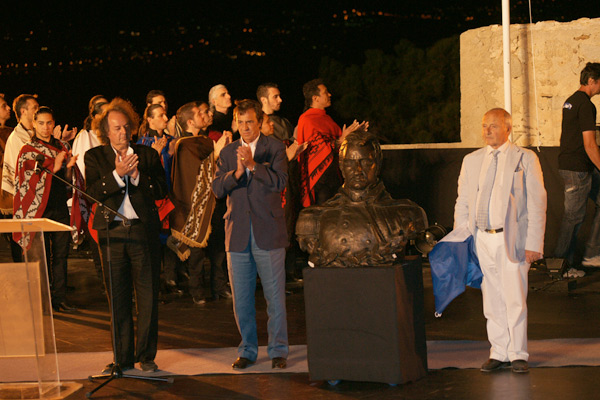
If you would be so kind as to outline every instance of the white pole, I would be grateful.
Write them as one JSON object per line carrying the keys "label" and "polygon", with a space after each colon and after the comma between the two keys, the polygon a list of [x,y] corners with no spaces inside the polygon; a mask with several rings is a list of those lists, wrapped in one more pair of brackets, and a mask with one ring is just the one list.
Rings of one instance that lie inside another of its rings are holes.
{"label": "white pole", "polygon": [[[505,107],[506,111],[512,114],[511,78],[510,49],[510,17],[509,0],[502,0],[502,15],[503,37],[503,57],[504,79],[504,93]],[[511,142],[512,140],[512,133],[511,131]]]}

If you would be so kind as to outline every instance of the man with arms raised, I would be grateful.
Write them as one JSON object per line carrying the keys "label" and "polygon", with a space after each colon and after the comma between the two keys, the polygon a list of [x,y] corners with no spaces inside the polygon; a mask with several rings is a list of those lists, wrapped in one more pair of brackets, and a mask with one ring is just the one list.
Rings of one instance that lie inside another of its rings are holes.
{"label": "man with arms raised", "polygon": [[260,134],[263,116],[260,104],[252,99],[239,102],[234,112],[241,138],[227,146],[221,151],[212,187],[217,198],[227,197],[227,212],[225,216],[225,242],[230,280],[233,293],[235,319],[242,337],[238,350],[238,358],[232,365],[234,369],[243,369],[256,362],[258,349],[255,303],[256,275],[259,275],[267,303],[268,323],[268,354],[272,361],[272,368],[285,368],[288,348],[285,296],[285,248],[288,244],[284,214],[281,202],[281,193],[285,187],[287,179],[287,168],[285,146],[277,139]]}
{"label": "man with arms raised", "polygon": [[206,246],[211,265],[210,274],[210,285],[213,298],[230,298],[231,294],[228,290],[223,266],[225,258],[223,217],[224,211],[219,213],[211,186],[214,174],[214,163],[220,151],[231,137],[230,132],[226,132],[216,143],[206,135],[206,128],[212,123],[212,115],[206,103],[190,102],[178,109],[177,115],[184,131],[192,136],[181,137],[176,146],[173,165],[173,185],[170,197],[176,209],[170,214],[171,235],[168,244],[182,260],[188,259],[188,267],[190,278],[188,288],[195,305],[201,306],[207,303],[203,285],[205,248]]}
{"label": "man with arms raised", "polygon": [[322,80],[315,79],[306,83],[303,87],[303,92],[305,100],[305,111],[298,120],[297,135],[298,143],[302,144],[308,141],[308,148],[300,155],[301,200],[304,207],[316,204],[321,204],[335,194],[342,183],[340,172],[338,166],[337,150],[347,134],[360,129],[368,130],[368,122],[359,123],[355,120],[348,128],[345,124],[341,129],[324,110],[331,105],[331,95]]}
{"label": "man with arms raised", "polygon": [[[135,362],[140,362],[142,371],[153,371],[158,368],[154,360],[157,350],[158,328],[158,300],[160,260],[152,256],[151,246],[160,247],[158,235],[160,224],[155,202],[165,197],[167,190],[164,171],[157,151],[147,146],[134,144],[130,146],[131,134],[136,131],[139,119],[130,103],[116,97],[108,106],[100,119],[94,122],[93,128],[98,134],[103,145],[88,150],[85,155],[87,193],[128,218],[128,223],[124,223],[119,216],[108,213],[108,230],[102,206],[97,208],[93,226],[97,230],[103,259],[107,261],[107,234],[110,238],[110,252],[114,319],[116,359],[122,370],[132,369]],[[137,312],[137,341],[134,347],[132,288],[134,289]],[[110,372],[113,366],[109,365],[105,372]],[[108,267],[104,277],[108,281]]]}
{"label": "man with arms raised", "polygon": [[[77,156],[72,157],[67,143],[56,139],[53,135],[55,124],[53,111],[47,107],[42,107],[34,114],[34,135],[30,141],[22,147],[18,157],[15,179],[14,214],[15,219],[30,218],[48,218],[66,225],[79,227],[81,219],[77,213],[79,209],[78,196],[73,199],[73,212],[70,219],[67,200],[71,195],[71,190],[62,182],[44,172],[34,172],[37,157],[43,155],[43,165],[59,177],[68,181],[72,178]],[[70,232],[46,232],[44,236],[47,264],[52,285],[51,290],[52,306],[55,312],[71,312],[77,310],[66,303],[67,285],[67,262],[70,240]],[[28,236],[21,237],[21,233],[15,233],[14,237],[26,248],[29,240]]]}

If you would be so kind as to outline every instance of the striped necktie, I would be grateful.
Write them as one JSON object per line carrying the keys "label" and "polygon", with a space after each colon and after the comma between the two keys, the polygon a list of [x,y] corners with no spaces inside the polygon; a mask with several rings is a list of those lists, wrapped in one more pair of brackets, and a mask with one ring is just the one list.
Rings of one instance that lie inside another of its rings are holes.
{"label": "striped necktie", "polygon": [[488,168],[482,188],[476,215],[476,227],[483,230],[490,228],[489,221],[489,205],[492,191],[494,184],[497,168],[499,150],[494,150],[492,153],[493,158]]}

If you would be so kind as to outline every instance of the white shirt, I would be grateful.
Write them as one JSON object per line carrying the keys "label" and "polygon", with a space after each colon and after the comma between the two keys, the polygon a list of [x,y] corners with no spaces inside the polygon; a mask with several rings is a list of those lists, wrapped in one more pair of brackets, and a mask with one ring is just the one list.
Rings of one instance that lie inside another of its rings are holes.
{"label": "white shirt", "polygon": [[78,133],[73,143],[72,152],[73,155],[78,155],[76,163],[78,165],[79,169],[85,179],[85,169],[84,156],[86,152],[90,149],[102,144],[93,130],[83,130]]}
{"label": "white shirt", "polygon": [[23,145],[30,141],[34,134],[33,130],[26,130],[20,122],[15,128],[8,138],[5,146],[4,161],[2,175],[2,189],[13,195],[15,194],[15,176],[18,156]]}
{"label": "white shirt", "polygon": [[[115,170],[113,170],[113,175],[117,183],[121,188],[125,188],[125,194],[124,199],[122,203],[117,211],[129,219],[137,219],[139,218],[133,207],[129,198],[128,191],[128,186],[127,182],[129,182],[135,186],[138,186],[140,176],[139,171],[136,179],[129,179],[129,175],[125,175],[122,179]],[[128,147],[126,155],[129,155],[135,153],[131,147]],[[122,220],[118,215],[114,219],[119,221]],[[113,148],[116,156],[118,152]],[[119,161],[121,158],[119,155]]]}
{"label": "white shirt", "polygon": [[[502,204],[501,193],[502,193],[503,179],[506,163],[507,155],[508,141],[495,150],[499,150],[496,174],[490,200],[489,211],[490,227],[493,229],[503,228],[505,219],[506,216],[501,213]],[[492,153],[494,150],[491,146],[487,146],[479,176],[479,186],[477,200],[477,207],[480,200],[481,190],[489,167],[492,161],[493,157]]]}
{"label": "white shirt", "polygon": [[[255,140],[250,143],[246,143],[242,138],[241,140],[242,146],[249,147],[250,147],[252,154],[253,159],[254,157],[255,152],[257,144],[257,143],[261,135],[261,133],[259,133],[259,134]],[[246,172],[248,176],[250,173],[250,172],[249,168],[246,168]]]}

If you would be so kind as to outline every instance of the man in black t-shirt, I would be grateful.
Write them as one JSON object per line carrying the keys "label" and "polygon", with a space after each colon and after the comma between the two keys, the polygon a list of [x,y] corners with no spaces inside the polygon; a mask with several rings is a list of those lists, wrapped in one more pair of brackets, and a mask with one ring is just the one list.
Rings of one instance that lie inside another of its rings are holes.
{"label": "man in black t-shirt", "polygon": [[[598,209],[600,205],[600,150],[596,142],[596,109],[590,98],[600,93],[600,63],[587,63],[580,76],[580,88],[566,100],[563,106],[562,132],[560,141],[559,172],[564,182],[564,213],[559,232],[559,236],[554,252],[556,257],[566,258],[572,266],[576,243],[577,233],[585,217],[587,198],[590,197],[596,204],[596,211],[590,235],[586,247],[582,265],[600,267],[600,213]],[[583,272],[572,269],[567,272],[570,277],[583,276]]]}

